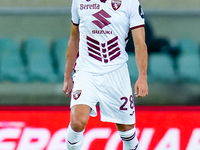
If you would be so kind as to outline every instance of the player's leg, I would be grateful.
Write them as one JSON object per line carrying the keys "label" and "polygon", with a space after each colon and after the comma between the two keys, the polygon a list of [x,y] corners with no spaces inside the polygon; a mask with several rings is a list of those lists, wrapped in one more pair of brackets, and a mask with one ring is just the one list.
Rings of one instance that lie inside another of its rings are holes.
{"label": "player's leg", "polygon": [[76,105],[71,108],[71,126],[74,131],[79,132],[83,131],[89,119],[91,109],[90,106],[82,104],[78,104],[80,105]]}
{"label": "player's leg", "polygon": [[80,150],[83,143],[83,134],[85,127],[88,122],[89,116],[97,116],[96,105],[97,102],[96,95],[98,92],[95,87],[94,82],[95,84],[95,80],[92,75],[86,72],[78,71],[73,75],[74,86],[73,84],[73,86],[70,105],[71,111],[71,120],[70,124],[68,128],[66,140],[68,150]]}
{"label": "player's leg", "polygon": [[88,105],[76,105],[71,108],[71,121],[68,127],[66,139],[67,146],[68,150],[80,150],[83,143],[83,133],[86,125],[89,119],[89,117],[91,109]]}
{"label": "player's leg", "polygon": [[119,134],[123,142],[123,150],[137,150],[141,149],[139,147],[139,143],[136,135],[136,131],[135,126],[134,124],[130,125],[116,124]]}
{"label": "player's leg", "polygon": [[123,150],[139,150],[139,146],[138,141],[136,135],[136,130],[134,126],[135,122],[135,115],[134,98],[132,93],[132,89],[128,71],[126,63],[125,65],[124,65],[120,68],[104,76],[106,82],[104,82],[105,88],[104,94],[100,102],[101,120],[104,121],[116,123],[119,133],[120,136],[123,141]]}

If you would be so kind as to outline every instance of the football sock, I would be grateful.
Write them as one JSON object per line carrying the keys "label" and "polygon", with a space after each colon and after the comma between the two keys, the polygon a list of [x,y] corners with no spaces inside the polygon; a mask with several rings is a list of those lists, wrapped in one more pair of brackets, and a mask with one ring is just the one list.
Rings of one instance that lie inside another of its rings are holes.
{"label": "football sock", "polygon": [[123,132],[122,131],[118,131],[121,138],[123,142],[123,150],[140,150],[139,144],[136,134],[136,130],[134,127],[133,129]]}
{"label": "football sock", "polygon": [[69,125],[67,131],[67,135],[65,141],[66,139],[67,149],[70,150],[80,150],[82,146],[83,142],[83,136],[84,130],[81,132],[75,132],[72,128],[70,124]]}

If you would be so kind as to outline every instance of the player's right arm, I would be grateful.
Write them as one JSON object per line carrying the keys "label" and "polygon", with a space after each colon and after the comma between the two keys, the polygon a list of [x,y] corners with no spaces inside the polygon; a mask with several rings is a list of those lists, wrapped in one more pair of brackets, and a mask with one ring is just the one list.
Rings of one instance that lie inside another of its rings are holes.
{"label": "player's right arm", "polygon": [[75,25],[72,22],[71,29],[71,33],[70,38],[68,44],[66,59],[66,63],[64,77],[63,92],[69,97],[71,96],[71,92],[73,84],[71,77],[73,70],[73,69],[76,59],[79,47],[79,27]]}
{"label": "player's right arm", "polygon": [[134,29],[133,28],[132,33],[135,49],[135,53],[137,68],[138,66],[139,75],[138,79],[135,84],[135,96],[138,97],[143,97],[147,95],[148,95],[148,91],[147,76],[148,57],[147,47],[145,41],[145,31],[144,27],[139,27],[141,28]]}

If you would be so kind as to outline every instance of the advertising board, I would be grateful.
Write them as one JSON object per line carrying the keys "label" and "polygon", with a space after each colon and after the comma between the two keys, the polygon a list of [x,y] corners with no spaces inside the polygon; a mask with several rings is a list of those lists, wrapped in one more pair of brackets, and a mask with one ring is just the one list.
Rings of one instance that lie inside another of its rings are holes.
{"label": "advertising board", "polygon": [[[66,131],[70,120],[70,114],[69,107],[56,106],[44,107],[40,106],[32,107],[28,106],[28,107],[23,106],[19,107],[6,107],[0,106],[0,150],[67,150],[65,140]],[[141,150],[200,150],[200,107],[166,106],[136,106],[136,121],[137,135],[140,142]],[[98,117],[91,117],[85,131],[84,136],[85,138],[82,150],[122,150],[122,142],[114,124],[100,121],[100,114],[98,110]]]}

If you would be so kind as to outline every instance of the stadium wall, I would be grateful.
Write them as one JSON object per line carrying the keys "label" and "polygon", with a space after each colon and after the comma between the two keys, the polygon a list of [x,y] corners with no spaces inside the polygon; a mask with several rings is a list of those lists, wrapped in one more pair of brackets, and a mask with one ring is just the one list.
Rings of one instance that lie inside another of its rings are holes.
{"label": "stadium wall", "polygon": [[[70,0],[34,0],[36,1],[28,0],[0,0],[0,37],[12,38],[20,42],[29,38],[45,38],[50,42],[58,38],[69,37],[70,31],[71,20],[69,7],[71,2]],[[150,2],[145,0],[141,0],[141,3],[144,9],[147,19],[152,26],[157,37],[166,37],[170,39],[190,38],[200,43],[199,35],[200,27],[199,28],[200,20],[200,0],[194,0],[189,1],[185,0],[178,0],[174,1],[168,0],[164,1],[154,0]],[[6,83],[0,83],[0,104],[3,105],[68,105],[69,101],[62,91],[62,84],[58,84],[30,83],[21,84],[15,83]],[[170,105],[168,104],[176,105],[185,104],[183,105],[191,104],[189,105],[199,104],[199,84],[189,84],[187,83],[183,84],[149,83],[149,96],[138,100],[136,98],[136,104],[141,105]],[[44,91],[46,88],[50,90],[42,93],[37,89]]]}
{"label": "stadium wall", "polygon": [[[32,37],[42,37],[50,39],[56,38],[69,37],[70,31],[71,22],[70,11],[70,7],[47,7],[49,8],[44,7],[39,9],[35,8],[30,9],[26,7],[14,9],[10,7],[6,9],[0,9],[0,33],[1,37],[10,37],[14,38],[18,40],[24,39]],[[150,23],[156,36],[161,37],[165,37],[174,40],[184,38],[189,38],[196,41],[196,42],[200,42],[199,37],[198,31],[200,31],[199,25],[200,23],[200,9],[188,10],[184,9],[180,10],[174,9],[166,9],[158,8],[154,10],[148,8],[144,9],[147,21]]]}
{"label": "stadium wall", "polygon": [[[172,9],[170,8],[181,9],[191,9],[200,8],[200,1],[198,0],[189,0],[191,1],[185,0],[167,0],[163,1],[157,0],[151,0],[151,2],[150,2],[146,0],[139,0],[142,5],[145,9],[148,8],[154,9],[159,8],[167,8]],[[43,6],[57,7],[70,6],[72,0],[34,0],[0,0],[0,6],[5,7],[45,7]]]}

